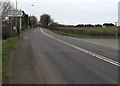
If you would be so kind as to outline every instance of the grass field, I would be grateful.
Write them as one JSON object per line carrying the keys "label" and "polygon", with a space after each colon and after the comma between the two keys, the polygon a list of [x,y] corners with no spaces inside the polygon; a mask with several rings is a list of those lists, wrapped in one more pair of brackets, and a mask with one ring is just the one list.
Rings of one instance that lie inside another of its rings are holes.
{"label": "grass field", "polygon": [[118,28],[116,27],[109,27],[105,28],[99,27],[55,27],[52,29],[50,30],[52,31],[59,34],[69,36],[83,38],[108,38],[106,39],[110,38],[108,39],[114,39],[112,38],[117,39],[118,38],[117,34],[118,36]]}
{"label": "grass field", "polygon": [[67,36],[75,37],[82,38],[92,38],[105,39],[117,39],[119,37],[108,36],[110,37],[106,36],[91,36],[81,35],[69,33],[61,31],[51,30],[51,31],[56,33],[59,34]]}

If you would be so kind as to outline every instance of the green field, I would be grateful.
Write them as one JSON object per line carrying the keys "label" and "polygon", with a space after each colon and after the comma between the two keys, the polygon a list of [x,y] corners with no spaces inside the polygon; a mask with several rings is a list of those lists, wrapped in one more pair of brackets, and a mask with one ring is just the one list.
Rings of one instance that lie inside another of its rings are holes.
{"label": "green field", "polygon": [[105,28],[99,27],[58,27],[56,28],[63,29],[72,29],[76,30],[89,31],[102,32],[117,32],[118,30],[118,28],[116,27],[109,27]]}
{"label": "green field", "polygon": [[61,31],[51,30],[51,31],[56,33],[59,34],[67,36],[75,37],[82,38],[90,38],[97,39],[95,38],[102,39],[118,39],[118,37],[108,36],[110,37],[106,36],[91,36],[81,35],[69,33]]}
{"label": "green field", "polygon": [[52,31],[59,34],[69,36],[83,38],[109,38],[112,39],[110,38],[114,39],[113,38],[117,39],[118,38],[117,34],[118,36],[118,28],[116,27],[109,27],[105,28],[99,27],[53,27],[53,29],[50,28],[51,30]]}

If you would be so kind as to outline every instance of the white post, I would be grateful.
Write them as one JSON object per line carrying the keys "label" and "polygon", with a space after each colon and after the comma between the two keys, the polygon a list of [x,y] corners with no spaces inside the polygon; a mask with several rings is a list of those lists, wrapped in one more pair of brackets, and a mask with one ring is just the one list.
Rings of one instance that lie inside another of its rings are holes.
{"label": "white post", "polygon": [[[115,26],[117,30],[118,30],[117,26],[119,25],[117,25],[118,23],[119,22],[115,22]],[[116,37],[118,37],[118,31],[116,33]]]}

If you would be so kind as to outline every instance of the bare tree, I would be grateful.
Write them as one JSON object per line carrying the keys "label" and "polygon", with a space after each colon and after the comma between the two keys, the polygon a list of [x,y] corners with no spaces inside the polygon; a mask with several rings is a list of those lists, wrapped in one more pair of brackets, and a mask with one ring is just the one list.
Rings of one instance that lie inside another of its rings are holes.
{"label": "bare tree", "polygon": [[0,0],[0,34],[2,34],[3,39],[7,39],[9,37],[10,33],[9,23],[9,19],[7,17],[8,10],[12,10],[13,8],[13,7],[10,1],[6,0],[2,1],[3,0]]}
{"label": "bare tree", "polygon": [[8,1],[0,1],[0,15],[2,18],[2,20],[6,18],[8,10],[14,9],[13,8],[12,4]]}

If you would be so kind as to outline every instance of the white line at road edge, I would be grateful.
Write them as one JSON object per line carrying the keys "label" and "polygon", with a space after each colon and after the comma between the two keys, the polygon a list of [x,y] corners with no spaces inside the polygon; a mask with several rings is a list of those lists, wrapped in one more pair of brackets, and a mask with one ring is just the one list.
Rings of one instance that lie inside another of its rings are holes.
{"label": "white line at road edge", "polygon": [[50,35],[46,33],[41,29],[40,29],[42,33],[58,41],[70,46],[74,48],[87,54],[91,55],[100,59],[107,62],[117,66],[120,67],[120,63],[111,59],[109,59],[109,58],[95,53],[90,51],[76,46],[61,40]]}

